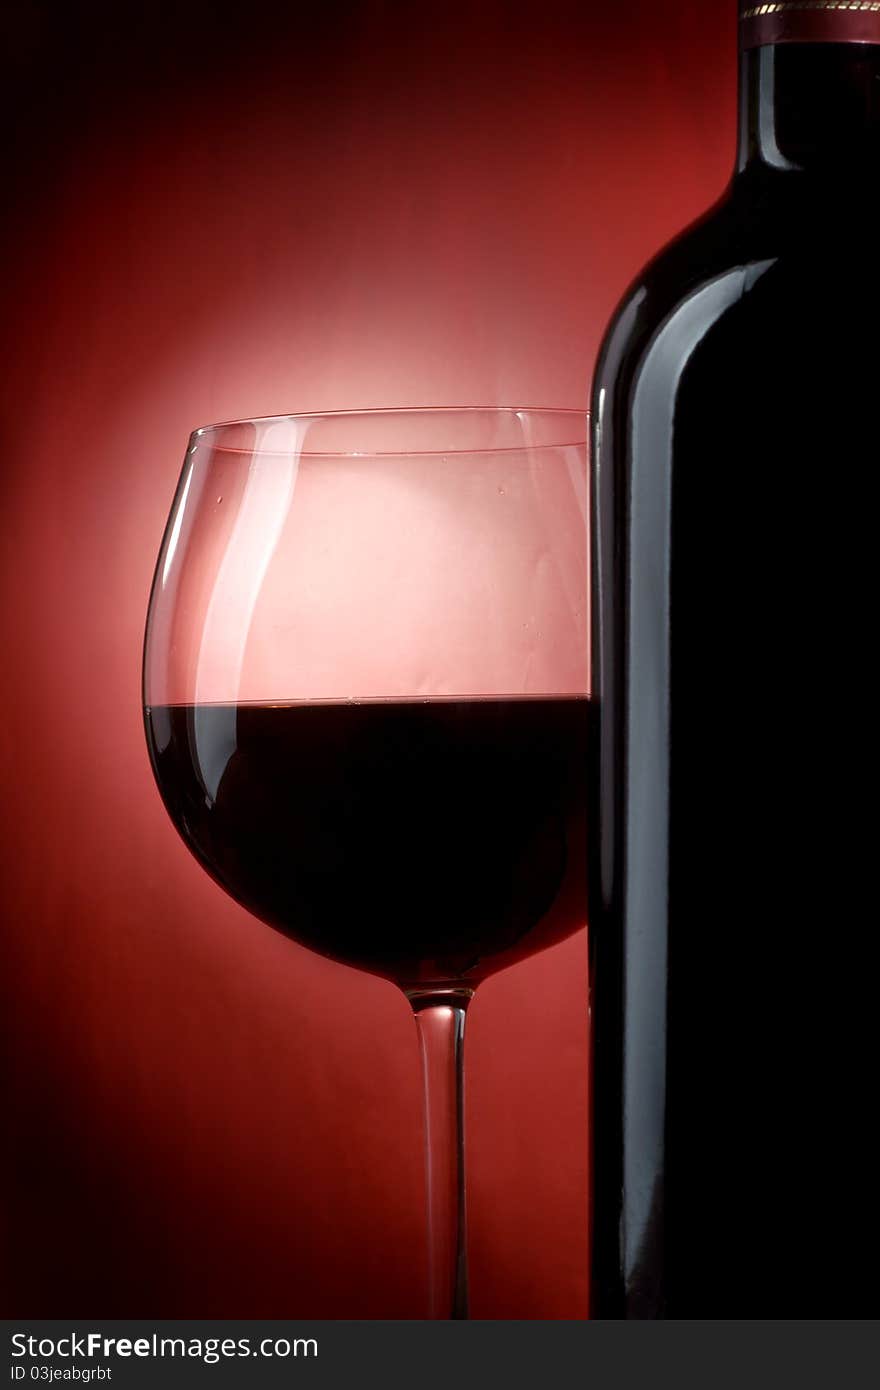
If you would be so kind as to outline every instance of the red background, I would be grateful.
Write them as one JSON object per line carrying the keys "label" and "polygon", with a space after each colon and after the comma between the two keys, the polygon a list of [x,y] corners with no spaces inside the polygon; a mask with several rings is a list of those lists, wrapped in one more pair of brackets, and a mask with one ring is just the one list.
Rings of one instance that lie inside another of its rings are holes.
{"label": "red background", "polygon": [[[5,1315],[421,1317],[424,1309],[421,1120],[415,1029],[393,986],[317,959],[253,921],[202,874],[170,827],[150,777],[139,710],[140,646],[151,571],[190,428],[216,419],[298,410],[394,404],[583,404],[601,329],[628,280],[650,253],[722,190],[734,146],[735,7],[724,0],[435,3],[223,4],[39,4],[4,6],[8,58],[0,114],[7,131],[2,465],[3,837],[5,1144],[2,1190],[9,1234]],[[585,941],[583,935],[486,983],[469,1017],[470,1246],[475,1317],[578,1318],[586,1313]]]}

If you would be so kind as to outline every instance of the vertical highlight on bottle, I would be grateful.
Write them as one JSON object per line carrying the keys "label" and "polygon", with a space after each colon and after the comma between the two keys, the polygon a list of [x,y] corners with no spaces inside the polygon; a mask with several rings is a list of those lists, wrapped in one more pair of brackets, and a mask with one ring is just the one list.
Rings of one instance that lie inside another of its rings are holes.
{"label": "vertical highlight on bottle", "polygon": [[766,45],[788,43],[847,43],[880,44],[880,0],[781,0],[777,3],[740,5],[740,49],[745,50]]}

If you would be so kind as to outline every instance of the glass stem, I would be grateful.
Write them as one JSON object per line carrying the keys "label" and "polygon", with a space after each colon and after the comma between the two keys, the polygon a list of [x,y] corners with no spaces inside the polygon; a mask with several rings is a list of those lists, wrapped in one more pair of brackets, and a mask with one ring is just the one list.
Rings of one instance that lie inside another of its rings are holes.
{"label": "glass stem", "polygon": [[464,1152],[463,1040],[466,1009],[472,995],[472,990],[424,991],[407,991],[414,1013],[421,1051],[424,1083],[427,1220],[429,1268],[429,1316],[433,1319],[467,1319],[468,1313]]}

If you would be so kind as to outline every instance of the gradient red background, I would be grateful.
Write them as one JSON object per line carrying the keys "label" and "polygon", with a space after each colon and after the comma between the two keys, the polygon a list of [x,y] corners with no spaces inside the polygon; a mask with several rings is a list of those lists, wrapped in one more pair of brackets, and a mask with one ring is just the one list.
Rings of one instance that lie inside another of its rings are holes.
{"label": "gradient red background", "polygon": [[[317,959],[248,918],[197,867],[171,828],[149,774],[140,714],[140,645],[151,572],[190,428],[234,416],[373,405],[526,403],[583,406],[600,332],[624,286],[647,256],[722,190],[734,143],[735,7],[726,0],[435,3],[223,4],[41,4],[6,6],[5,175],[2,498],[3,752],[4,1094],[5,1315],[421,1317],[425,1308],[421,1118],[415,1028],[393,986]],[[469,1017],[467,1101],[473,1316],[487,1318],[578,1318],[586,1315],[586,968],[584,934],[484,985]]]}

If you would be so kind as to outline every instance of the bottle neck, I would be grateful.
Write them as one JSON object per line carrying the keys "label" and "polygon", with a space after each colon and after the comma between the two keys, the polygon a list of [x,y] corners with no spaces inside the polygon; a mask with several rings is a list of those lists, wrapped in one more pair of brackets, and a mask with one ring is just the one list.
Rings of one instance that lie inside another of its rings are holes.
{"label": "bottle neck", "polygon": [[740,56],[740,114],[738,168],[740,173],[760,168],[814,175],[820,179],[844,180],[858,171],[859,178],[880,177],[880,44],[789,42],[747,48]]}

